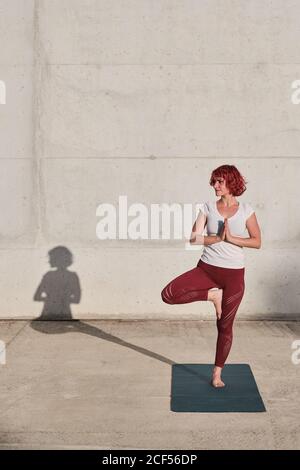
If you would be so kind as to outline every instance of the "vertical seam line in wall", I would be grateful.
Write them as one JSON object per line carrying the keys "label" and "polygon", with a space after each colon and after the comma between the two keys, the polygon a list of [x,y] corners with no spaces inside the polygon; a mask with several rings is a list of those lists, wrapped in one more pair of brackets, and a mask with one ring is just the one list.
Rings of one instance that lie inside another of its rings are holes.
{"label": "vertical seam line in wall", "polygon": [[39,0],[34,0],[34,9],[33,13],[34,17],[33,26],[33,70],[32,77],[33,83],[32,88],[33,92],[32,109],[33,127],[32,134],[33,170],[33,190],[35,227],[36,231],[35,236],[35,245],[38,245],[42,236],[43,223],[42,219],[44,211],[42,210],[44,205],[43,194],[41,161],[42,139],[40,124],[42,92],[41,88],[43,68],[43,53],[41,45],[39,15],[39,9],[42,2]]}

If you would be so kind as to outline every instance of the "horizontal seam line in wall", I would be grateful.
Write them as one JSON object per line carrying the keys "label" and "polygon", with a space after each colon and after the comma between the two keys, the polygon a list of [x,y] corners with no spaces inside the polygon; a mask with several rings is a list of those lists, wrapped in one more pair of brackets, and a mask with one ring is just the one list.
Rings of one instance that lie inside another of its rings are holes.
{"label": "horizontal seam line in wall", "polygon": [[33,67],[37,65],[42,65],[48,67],[71,66],[95,66],[111,67],[130,66],[143,67],[147,66],[158,67],[175,67],[186,66],[193,67],[223,65],[230,65],[247,66],[251,65],[256,66],[284,66],[288,65],[291,66],[300,65],[300,62],[221,62],[199,63],[155,63],[103,63],[99,62],[85,63],[80,62],[76,63],[51,63],[43,61],[36,62],[38,63],[33,62],[23,63],[10,63],[0,62],[0,66],[5,67],[9,67],[13,68],[18,67]]}
{"label": "horizontal seam line in wall", "polygon": [[[141,159],[151,160],[176,159],[213,159],[217,160],[226,158],[229,159],[241,159],[252,160],[275,159],[300,159],[300,155],[298,156],[263,156],[259,157],[249,156],[228,156],[223,156],[161,156],[157,157],[147,156],[143,157],[137,156],[138,157],[128,156],[113,156],[109,157],[93,156],[88,156],[80,157],[72,156],[50,157],[52,156],[42,157],[44,156],[37,157],[41,160],[60,160],[67,159],[69,160],[74,159],[78,160],[97,159],[109,159],[114,160],[121,159],[119,160],[132,159],[138,160]],[[10,157],[0,157],[0,160],[34,160],[34,156],[30,157],[16,157],[12,156]]]}
{"label": "horizontal seam line in wall", "polygon": [[74,157],[70,156],[70,157],[65,156],[63,157],[39,157],[42,159],[59,159],[63,158],[86,159],[148,159],[152,160],[165,159],[200,159],[198,158],[207,159],[222,159],[226,158],[239,159],[262,159],[266,158],[270,159],[291,158],[299,159],[300,156],[296,156],[292,157],[283,156],[275,157],[277,156],[257,157],[244,157],[222,156],[167,156],[153,157],[149,156],[141,157],[121,156],[105,157],[88,157],[90,156],[82,157]]}
{"label": "horizontal seam line in wall", "polygon": [[[86,63],[82,62],[74,63],[56,63],[46,62],[40,61],[39,64],[49,66],[112,66],[143,66],[141,67],[148,66],[168,67],[189,66],[203,66],[226,65],[241,65],[239,66],[248,65],[300,65],[300,62],[214,62],[204,63],[206,62],[198,63],[142,63],[110,63],[96,62]],[[1,65],[7,65],[14,66],[14,64],[0,64]],[[32,65],[30,64],[16,64],[19,65]]]}

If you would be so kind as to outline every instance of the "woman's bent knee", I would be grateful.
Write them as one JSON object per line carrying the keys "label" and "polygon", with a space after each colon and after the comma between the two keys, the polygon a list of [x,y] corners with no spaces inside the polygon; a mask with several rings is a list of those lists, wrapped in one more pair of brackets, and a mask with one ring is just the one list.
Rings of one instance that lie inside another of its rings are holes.
{"label": "woman's bent knee", "polygon": [[163,289],[161,293],[161,297],[164,302],[169,304],[173,304],[173,300],[170,292],[169,285]]}

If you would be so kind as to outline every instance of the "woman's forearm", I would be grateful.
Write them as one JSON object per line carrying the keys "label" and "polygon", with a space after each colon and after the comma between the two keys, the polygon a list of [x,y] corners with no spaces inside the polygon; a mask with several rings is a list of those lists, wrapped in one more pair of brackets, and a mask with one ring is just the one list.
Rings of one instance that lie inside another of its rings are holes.
{"label": "woman's forearm", "polygon": [[251,237],[246,238],[231,236],[229,242],[230,243],[234,244],[241,247],[255,248],[259,249],[261,246],[261,241],[259,238]]}
{"label": "woman's forearm", "polygon": [[190,243],[193,245],[210,245],[216,243],[217,243],[220,241],[220,237],[214,235],[206,236],[193,234],[195,235],[192,238],[191,236]]}

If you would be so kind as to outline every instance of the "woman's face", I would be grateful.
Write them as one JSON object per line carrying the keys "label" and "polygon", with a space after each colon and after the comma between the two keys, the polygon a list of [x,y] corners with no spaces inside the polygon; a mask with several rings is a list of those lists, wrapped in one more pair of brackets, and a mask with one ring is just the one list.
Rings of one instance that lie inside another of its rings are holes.
{"label": "woman's face", "polygon": [[229,194],[229,191],[227,187],[226,186],[226,182],[224,178],[222,177],[216,177],[213,182],[213,186],[215,190],[217,196],[226,195],[224,194]]}

